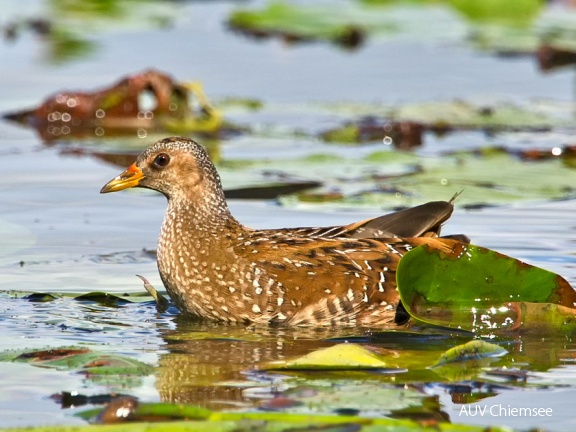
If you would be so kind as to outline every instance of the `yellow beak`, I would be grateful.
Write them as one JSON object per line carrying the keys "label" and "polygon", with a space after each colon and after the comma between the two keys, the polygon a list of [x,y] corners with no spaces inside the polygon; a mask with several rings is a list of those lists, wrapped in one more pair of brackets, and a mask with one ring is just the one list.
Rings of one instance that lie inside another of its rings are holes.
{"label": "yellow beak", "polygon": [[122,173],[110,181],[101,189],[100,193],[105,193],[114,192],[133,187],[138,186],[141,180],[145,178],[145,176],[139,168],[133,163],[131,166]]}

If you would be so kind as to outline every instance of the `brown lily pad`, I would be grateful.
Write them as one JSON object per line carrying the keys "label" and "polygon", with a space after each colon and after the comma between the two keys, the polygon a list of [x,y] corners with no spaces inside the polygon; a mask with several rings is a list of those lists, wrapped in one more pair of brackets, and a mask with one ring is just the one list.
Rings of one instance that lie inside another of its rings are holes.
{"label": "brown lily pad", "polygon": [[[154,70],[150,70],[128,76],[108,87],[91,92],[79,91],[60,91],[49,97],[35,108],[4,114],[3,118],[35,128],[44,142],[73,138],[93,138],[130,134],[146,134],[150,131],[191,132],[216,133],[221,125],[221,117],[218,111],[211,107],[199,83],[180,83],[165,73]],[[192,102],[197,102],[198,109],[192,109]]]}

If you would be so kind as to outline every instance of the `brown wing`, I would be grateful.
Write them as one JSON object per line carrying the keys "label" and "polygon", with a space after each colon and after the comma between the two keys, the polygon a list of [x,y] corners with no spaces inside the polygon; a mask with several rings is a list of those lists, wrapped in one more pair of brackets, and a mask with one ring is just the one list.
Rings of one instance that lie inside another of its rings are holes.
{"label": "brown wing", "polygon": [[372,219],[370,219],[346,226],[346,235],[351,237],[360,238],[381,238],[387,233],[393,233],[394,236],[405,238],[419,237],[429,233],[439,235],[442,224],[450,217],[453,211],[453,206],[451,202],[439,201],[431,202]]}
{"label": "brown wing", "polygon": [[310,236],[332,238],[340,237],[351,238],[391,238],[395,237],[410,238],[431,235],[435,236],[439,235],[442,224],[450,217],[453,211],[453,202],[436,201],[377,217],[342,226],[310,228],[306,227],[279,230],[286,234],[302,237]]}
{"label": "brown wing", "polygon": [[332,325],[343,323],[366,325],[379,325],[392,322],[399,297],[396,289],[395,274],[398,262],[403,254],[414,247],[435,242],[441,247],[446,247],[448,241],[430,238],[397,239],[328,239],[287,237],[279,233],[262,239],[261,232],[255,232],[253,236],[234,248],[239,257],[247,256],[255,267],[253,285],[254,291],[249,295],[253,302],[253,311],[259,312],[252,321],[269,321],[293,325]]}

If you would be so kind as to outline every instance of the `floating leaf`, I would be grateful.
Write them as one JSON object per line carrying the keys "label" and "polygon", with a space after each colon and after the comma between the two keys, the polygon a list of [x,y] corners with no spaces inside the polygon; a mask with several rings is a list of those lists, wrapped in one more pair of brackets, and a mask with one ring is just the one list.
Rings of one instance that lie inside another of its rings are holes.
{"label": "floating leaf", "polygon": [[[572,179],[574,170],[568,166],[564,157],[551,156],[537,162],[521,162],[515,154],[500,149],[488,149],[484,151],[465,151],[435,157],[381,150],[363,157],[344,157],[320,155],[291,159],[254,160],[237,165],[228,161],[219,169],[225,186],[230,189],[258,184],[269,180],[271,172],[275,173],[274,179],[276,183],[285,178],[298,178],[323,184],[312,191],[283,196],[278,199],[283,205],[291,207],[304,207],[355,208],[362,207],[393,208],[413,206],[423,202],[449,199],[455,192],[464,191],[458,198],[458,207],[473,207],[507,204],[526,201],[566,199],[576,196],[576,188]],[[527,182],[526,177],[533,181]]]}
{"label": "floating leaf", "polygon": [[510,304],[510,310],[509,315],[514,317],[514,321],[521,324],[520,328],[533,334],[543,333],[548,334],[560,331],[564,333],[576,333],[576,309],[556,304],[546,303],[539,303],[519,302]]}
{"label": "floating leaf", "polygon": [[486,358],[500,357],[507,354],[507,350],[498,345],[489,343],[482,340],[473,340],[465,344],[454,347],[442,354],[437,362],[433,367],[440,366],[449,363],[457,363],[467,362],[473,360],[480,360]]}
{"label": "floating leaf", "polygon": [[266,8],[259,10],[237,10],[230,16],[229,23],[231,28],[246,34],[260,37],[267,36],[279,36],[293,42],[301,41],[318,40],[330,41],[345,47],[355,47],[361,44],[368,33],[384,32],[388,33],[396,30],[396,26],[390,22],[385,11],[380,11],[355,5],[348,7],[328,8],[307,6],[303,7],[276,1],[268,4]]}
{"label": "floating leaf", "polygon": [[423,344],[432,345],[435,343],[441,343],[454,337],[450,334],[407,331],[391,330],[386,330],[384,331],[374,331],[362,336],[357,336],[353,335],[349,336],[344,336],[326,339],[330,342],[376,343],[380,346],[388,344],[404,346],[414,344],[414,345]]}
{"label": "floating leaf", "polygon": [[31,302],[40,302],[38,303],[48,302],[61,298],[61,296],[59,296],[49,293],[30,293],[32,294],[25,295],[23,298]]}
{"label": "floating leaf", "polygon": [[[215,432],[224,431],[255,430],[264,432],[303,431],[365,431],[386,430],[419,431],[444,431],[477,432],[484,431],[485,427],[454,424],[442,422],[436,423],[430,428],[424,427],[421,423],[409,420],[358,416],[344,413],[340,415],[330,415],[300,414],[269,412],[215,412],[189,405],[161,403],[141,403],[131,407],[130,423],[112,424],[105,427],[106,432],[138,432],[144,430],[151,432],[172,431],[176,432],[183,431],[192,432],[209,430]],[[86,432],[100,429],[95,426],[68,427],[69,432]],[[88,420],[98,414],[100,410],[90,410],[78,415]],[[60,429],[47,427],[27,429],[31,432],[52,432]],[[162,419],[171,418],[177,420],[186,420],[183,422],[153,422]],[[491,427],[496,432],[502,430],[497,427]],[[392,404],[400,401],[390,400]],[[120,419],[114,417],[115,423]]]}
{"label": "floating leaf", "polygon": [[71,358],[83,354],[89,353],[90,349],[71,347],[69,348],[59,348],[35,351],[30,350],[6,351],[0,354],[0,361],[11,361],[24,362],[34,364],[40,364],[53,362]]}
{"label": "floating leaf", "polygon": [[150,302],[154,300],[152,296],[144,292],[138,292],[118,294],[97,291],[85,293],[67,293],[69,292],[59,293],[27,292],[23,291],[4,291],[0,290],[0,294],[4,294],[11,298],[23,298],[32,302],[45,302],[67,298],[79,301],[83,301],[94,302],[109,306],[114,306],[127,303],[141,303]]}
{"label": "floating leaf", "polygon": [[127,303],[127,301],[124,296],[112,294],[104,292],[89,292],[89,293],[77,295],[74,300],[83,301],[92,301],[104,305],[112,306]]}
{"label": "floating leaf", "polygon": [[222,117],[220,111],[211,106],[199,83],[177,82],[168,75],[154,69],[126,77],[106,88],[91,92],[78,92],[62,91],[48,98],[40,105],[32,109],[4,114],[6,119],[34,127],[45,142],[64,139],[124,135],[131,131],[134,136],[140,130],[151,131],[165,130],[171,132],[188,133],[195,132],[212,133],[218,131],[222,125]]}
{"label": "floating leaf", "polygon": [[498,0],[452,0],[448,2],[470,21],[472,27],[468,40],[478,49],[492,52],[508,54],[524,54],[529,55],[537,52],[540,69],[548,70],[559,65],[551,59],[543,59],[541,49],[542,45],[557,50],[574,51],[575,45],[573,36],[575,12],[573,8],[568,7],[543,10],[545,2],[538,0],[515,0],[504,3]]}
{"label": "floating leaf", "polygon": [[449,129],[470,129],[511,130],[515,129],[540,130],[563,124],[561,119],[551,115],[536,105],[532,106],[521,106],[510,103],[496,103],[480,105],[460,100],[429,102],[403,105],[391,110],[390,117],[396,120],[420,122],[430,128]]}
{"label": "floating leaf", "polygon": [[35,366],[59,369],[60,370],[77,370],[81,372],[100,375],[133,375],[144,376],[153,372],[153,367],[149,365],[128,357],[109,353],[96,352],[86,348],[81,348],[71,347],[69,348],[57,348],[46,350],[37,351],[33,350],[15,351],[6,351],[0,353],[0,361],[5,361],[24,362]]}
{"label": "floating leaf", "polygon": [[[266,7],[258,10],[238,10],[231,15],[229,22],[230,28],[258,38],[267,37],[279,37],[291,43],[302,41],[329,41],[348,48],[359,46],[366,38],[381,34],[388,37],[408,35],[414,38],[445,40],[450,37],[456,40],[465,40],[478,49],[498,53],[533,54],[542,42],[557,49],[571,49],[575,46],[572,34],[574,27],[574,10],[568,7],[546,8],[545,3],[539,0],[512,0],[508,2],[497,0],[450,0],[446,2],[422,2],[416,7],[407,7],[405,2],[395,2],[388,0],[364,0],[364,4],[378,4],[382,7],[369,7],[356,3],[343,7],[301,6],[279,1],[270,2]],[[428,21],[427,32],[421,32],[423,21]],[[465,19],[457,19],[454,9]]]}
{"label": "floating leaf", "polygon": [[407,409],[422,410],[426,396],[416,389],[412,388],[398,388],[386,386],[378,386],[368,380],[351,381],[351,377],[347,372],[345,380],[316,380],[305,382],[285,394],[300,403],[289,408],[290,412],[305,413],[309,412],[320,413],[329,413],[336,412],[346,415],[371,415],[392,416],[393,412]]}
{"label": "floating leaf", "polygon": [[[545,319],[550,325],[569,330],[575,329],[573,308],[576,304],[576,292],[561,276],[496,252],[473,245],[456,242],[448,249],[434,249],[428,245],[416,248],[405,255],[398,265],[397,282],[403,304],[407,311],[418,320],[433,324],[478,332],[490,332],[501,330],[524,328],[529,323]],[[565,311],[560,317],[551,313],[553,309]]]}
{"label": "floating leaf", "polygon": [[75,295],[74,299],[78,301],[89,301],[108,306],[115,306],[130,303],[140,303],[152,301],[152,297],[145,293],[123,294],[117,294],[102,292],[90,292],[88,293]]}
{"label": "floating leaf", "polygon": [[527,383],[526,382],[529,374],[528,371],[516,368],[512,368],[508,369],[494,369],[486,371],[486,375],[492,378],[496,377],[500,380],[506,381]]}
{"label": "floating leaf", "polygon": [[[8,23],[15,37],[25,31],[31,31],[42,37],[43,47],[42,57],[44,61],[57,64],[79,59],[96,51],[100,46],[92,39],[98,34],[105,32],[120,32],[124,34],[128,31],[136,29],[162,27],[177,17],[177,10],[171,5],[167,5],[163,2],[144,0],[120,0],[111,1],[89,0],[82,1],[74,0],[52,0],[45,5],[41,15],[36,18],[16,19]],[[18,17],[25,14],[19,13]]]}
{"label": "floating leaf", "polygon": [[531,24],[539,14],[543,8],[543,2],[540,0],[509,0],[505,2],[498,0],[449,0],[448,4],[472,22],[487,23],[514,26],[526,26]]}
{"label": "floating leaf", "polygon": [[406,150],[415,148],[421,146],[423,142],[423,135],[428,126],[423,124],[411,121],[395,121],[391,122],[385,119],[379,120],[371,116],[361,119],[357,122],[347,123],[340,127],[326,131],[321,134],[321,138],[326,142],[347,143],[359,143],[371,141],[382,141],[387,144],[391,144],[396,148]]}
{"label": "floating leaf", "polygon": [[368,114],[352,122],[346,122],[340,127],[323,132],[320,137],[326,142],[354,143],[372,141],[383,141],[403,149],[409,149],[422,145],[424,131],[430,131],[443,134],[457,130],[486,130],[494,132],[500,131],[521,130],[541,131],[568,123],[567,120],[554,116],[537,106],[521,106],[509,103],[494,103],[481,105],[459,100],[432,102],[402,105],[388,108],[385,115]]}
{"label": "floating leaf", "polygon": [[318,181],[307,181],[305,180],[299,181],[295,179],[292,181],[288,179],[282,184],[274,184],[242,187],[231,189],[227,189],[224,191],[226,199],[262,200],[267,200],[276,199],[282,196],[320,187],[322,184]]}
{"label": "floating leaf", "polygon": [[456,346],[443,353],[435,364],[430,367],[437,374],[451,381],[474,380],[496,359],[507,354],[507,350],[497,345],[486,342],[482,340],[472,340],[465,344]]}
{"label": "floating leaf", "polygon": [[89,404],[94,405],[101,405],[109,403],[113,399],[120,396],[125,396],[125,395],[114,393],[91,395],[80,394],[76,392],[61,392],[50,396],[50,399],[59,404],[63,408],[77,407]]}
{"label": "floating leaf", "polygon": [[[378,1],[349,2],[336,5],[327,3],[313,4],[302,4],[276,0],[259,9],[237,9],[227,22],[232,29],[257,38],[276,37],[290,43],[317,41],[327,41],[348,49],[360,46],[369,38],[392,37],[407,35],[420,40],[432,38],[442,40],[449,38],[463,38],[465,26],[446,5],[436,2],[418,2],[417,8],[408,2]],[[422,22],[427,22],[427,32],[421,32]]]}
{"label": "floating leaf", "polygon": [[272,363],[268,365],[268,369],[299,370],[347,370],[374,369],[387,368],[386,363],[371,351],[357,344],[343,343],[326,348],[317,350],[298,358],[282,362]]}
{"label": "floating leaf", "polygon": [[182,420],[206,420],[211,416],[212,412],[204,408],[191,405],[164,403],[140,403],[136,398],[129,396],[120,396],[113,399],[101,410],[88,410],[78,415],[86,419],[95,419],[95,423],[107,424],[116,423],[144,421],[149,422],[154,422]]}

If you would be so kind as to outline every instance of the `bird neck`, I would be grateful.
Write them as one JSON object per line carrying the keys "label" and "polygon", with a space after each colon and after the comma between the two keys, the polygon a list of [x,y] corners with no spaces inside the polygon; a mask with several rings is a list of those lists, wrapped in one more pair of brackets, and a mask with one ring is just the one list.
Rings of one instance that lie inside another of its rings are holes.
{"label": "bird neck", "polygon": [[225,200],[223,194],[200,194],[191,199],[184,197],[172,197],[168,199],[168,207],[165,216],[164,225],[169,226],[183,233],[187,232],[194,233],[195,236],[203,236],[208,239],[214,236],[221,236],[223,231],[230,231],[241,227],[241,224],[233,217]]}
{"label": "bird neck", "polygon": [[169,295],[179,309],[201,316],[208,316],[210,312],[199,299],[203,298],[206,290],[211,286],[209,282],[214,282],[213,275],[217,269],[223,270],[228,264],[236,262],[232,246],[244,230],[243,226],[232,216],[222,195],[221,199],[203,199],[196,196],[193,201],[181,199],[169,199],[159,239],[157,253],[157,264],[163,282]]}

